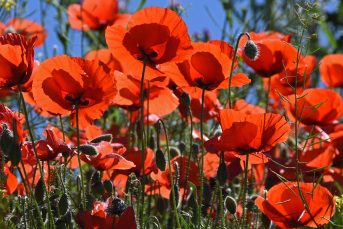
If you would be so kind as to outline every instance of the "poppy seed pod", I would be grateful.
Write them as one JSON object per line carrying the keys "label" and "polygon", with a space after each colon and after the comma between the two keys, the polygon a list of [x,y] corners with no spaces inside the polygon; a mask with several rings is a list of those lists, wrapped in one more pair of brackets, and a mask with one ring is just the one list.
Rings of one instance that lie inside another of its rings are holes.
{"label": "poppy seed pod", "polygon": [[106,212],[110,215],[120,215],[125,211],[127,207],[125,203],[122,199],[116,197],[116,198],[113,199],[111,205],[108,206],[106,210]]}
{"label": "poppy seed pod", "polygon": [[253,61],[257,60],[257,59],[259,55],[259,51],[258,47],[252,40],[248,40],[245,46],[244,47],[244,53],[249,59]]}

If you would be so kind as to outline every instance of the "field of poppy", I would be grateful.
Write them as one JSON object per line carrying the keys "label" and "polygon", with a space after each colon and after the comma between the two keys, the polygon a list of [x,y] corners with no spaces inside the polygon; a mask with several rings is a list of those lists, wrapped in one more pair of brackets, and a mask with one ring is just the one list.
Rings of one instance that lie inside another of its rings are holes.
{"label": "field of poppy", "polygon": [[[129,0],[38,0],[40,20],[31,19],[27,0],[0,0],[0,228],[76,228],[97,229],[176,228],[180,229],[221,228],[343,228],[343,1],[246,1],[246,8],[236,9],[233,1],[219,0],[225,16],[220,39],[211,39],[211,28],[191,35],[184,18],[188,11],[181,4],[171,0],[165,7],[149,5],[147,0],[142,0],[132,11]],[[52,35],[45,22],[50,16],[59,22]],[[49,47],[48,42],[54,36],[61,48]],[[80,55],[75,55],[73,46],[80,47]],[[209,20],[217,20],[208,8]]]}

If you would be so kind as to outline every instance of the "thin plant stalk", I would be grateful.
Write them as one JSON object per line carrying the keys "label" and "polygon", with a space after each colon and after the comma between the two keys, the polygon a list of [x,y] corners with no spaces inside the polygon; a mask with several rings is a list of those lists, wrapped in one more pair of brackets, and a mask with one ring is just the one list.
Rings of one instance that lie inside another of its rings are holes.
{"label": "thin plant stalk", "polygon": [[85,193],[84,186],[84,182],[82,168],[80,156],[80,138],[79,121],[79,105],[77,101],[75,105],[76,119],[76,125],[77,143],[77,156],[79,168],[80,175],[81,181],[81,199],[84,209],[86,206]]}
{"label": "thin plant stalk", "polygon": [[202,89],[201,102],[200,123],[201,144],[201,149],[200,168],[200,190],[198,216],[198,224],[200,227],[201,223],[201,214],[202,208],[203,196],[204,188],[203,190],[204,180],[203,168],[204,164],[204,156],[205,152],[204,147],[204,142],[203,133],[204,135],[203,124],[204,106],[205,93],[205,89],[204,88]]}
{"label": "thin plant stalk", "polygon": [[228,101],[229,105],[229,108],[232,108],[233,103],[232,105],[231,90],[232,80],[233,74],[234,64],[237,57],[237,53],[239,44],[241,38],[245,35],[247,36],[249,40],[251,39],[249,33],[245,32],[246,33],[241,33],[238,38],[236,44],[234,51],[234,55],[232,61],[230,71],[229,83],[228,90],[228,100],[225,105],[226,105]]}
{"label": "thin plant stalk", "polygon": [[[271,86],[271,78],[268,78],[268,86],[266,94],[266,99],[265,104],[266,102],[265,107],[265,112],[267,113],[268,111],[269,101]],[[263,81],[262,82],[263,84]]]}
{"label": "thin plant stalk", "polygon": [[145,182],[144,178],[145,164],[145,143],[146,143],[144,139],[144,95],[144,89],[145,71],[148,59],[148,57],[144,55],[142,74],[141,76],[140,87],[140,136],[141,150],[142,166],[143,176],[141,180],[141,201],[140,212],[139,216],[140,226],[143,227],[144,223],[144,218],[143,220],[144,212],[144,202]]}
{"label": "thin plant stalk", "polygon": [[244,227],[245,223],[245,219],[246,209],[245,204],[246,206],[246,195],[248,183],[248,175],[249,157],[249,153],[247,153],[246,156],[244,170],[244,177],[243,186],[242,203],[242,210],[241,223],[241,227]]}
{"label": "thin plant stalk", "polygon": [[180,220],[179,219],[177,207],[175,195],[175,190],[173,184],[172,170],[171,163],[171,157],[170,153],[169,142],[168,137],[167,130],[164,123],[160,118],[159,121],[162,125],[166,138],[167,156],[169,171],[169,177],[171,185],[172,200],[173,204],[173,210],[175,215],[176,225],[177,223],[177,228],[181,228]]}
{"label": "thin plant stalk", "polygon": [[[294,101],[295,121],[295,131],[294,129],[295,135],[295,143],[296,163],[296,176],[297,188],[302,201],[304,204],[305,209],[316,226],[319,227],[318,223],[315,220],[312,214],[309,209],[309,207],[304,196],[302,191],[300,187],[300,180],[301,178],[299,165],[300,163],[299,157],[298,140],[298,126],[299,124],[297,115],[298,111],[298,105],[297,90],[298,79],[297,77],[300,58],[301,44],[300,44],[297,50],[296,68],[295,77],[294,97]],[[300,40],[301,41],[304,35],[304,33],[305,29],[303,28],[301,33]]]}
{"label": "thin plant stalk", "polygon": [[[33,149],[36,159],[36,165],[38,165],[41,174],[41,178],[44,182],[44,172],[42,167],[40,163],[40,160],[38,156],[37,150],[35,145],[33,132],[30,125],[29,118],[27,110],[25,101],[23,96],[22,89],[20,84],[18,84],[18,87],[20,99],[23,106],[23,110],[26,121],[26,125],[29,132],[29,134],[31,141]],[[47,196],[46,198],[48,207],[48,216],[49,214],[48,221],[48,225],[52,225],[52,227],[54,227],[54,223],[51,224],[52,216],[51,207],[49,197],[49,193],[44,184],[43,186]],[[38,210],[39,218],[41,222],[40,222],[43,226],[42,218],[40,210]]]}

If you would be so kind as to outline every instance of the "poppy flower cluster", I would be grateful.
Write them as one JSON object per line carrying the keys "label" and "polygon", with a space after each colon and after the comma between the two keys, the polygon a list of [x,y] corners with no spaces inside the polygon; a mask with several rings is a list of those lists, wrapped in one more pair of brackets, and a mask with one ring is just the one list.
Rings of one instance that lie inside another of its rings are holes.
{"label": "poppy flower cluster", "polygon": [[[4,93],[4,104],[0,104],[0,196],[14,202],[4,213],[8,219],[14,216],[20,224],[38,227],[48,226],[94,228],[140,228],[151,227],[190,228],[208,225],[223,228],[230,224],[243,228],[270,227],[274,224],[281,228],[320,227],[333,223],[342,208],[335,200],[341,193],[343,185],[343,124],[343,99],[339,91],[343,85],[340,75],[343,69],[342,54],[329,54],[321,58],[303,54],[291,43],[292,35],[274,31],[242,33],[235,48],[225,41],[206,39],[199,41],[192,40],[186,24],[179,13],[168,8],[154,7],[143,8],[132,14],[124,14],[117,0],[96,1],[85,0],[78,4],[63,5],[71,28],[80,30],[92,49],[83,57],[75,57],[65,54],[57,55],[38,62],[34,58],[35,48],[43,43],[47,33],[43,27],[27,19],[15,18],[0,26],[0,64],[0,88],[10,93]],[[316,74],[316,67],[326,88],[315,88],[311,76]],[[251,95],[256,95],[255,103],[249,103]],[[99,40],[93,44],[95,29]],[[17,206],[28,208],[27,213]]]}

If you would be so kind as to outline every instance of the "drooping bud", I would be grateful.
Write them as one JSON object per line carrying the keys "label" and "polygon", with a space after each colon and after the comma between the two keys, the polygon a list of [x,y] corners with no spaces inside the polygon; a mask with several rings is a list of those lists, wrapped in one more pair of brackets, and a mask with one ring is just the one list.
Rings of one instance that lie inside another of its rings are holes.
{"label": "drooping bud", "polygon": [[58,201],[58,205],[59,213],[62,215],[66,214],[69,208],[69,202],[68,197],[66,193],[64,193],[60,198],[59,203]]}
{"label": "drooping bud", "polygon": [[87,155],[92,156],[98,155],[98,151],[96,147],[93,146],[88,144],[83,144],[85,145],[81,145],[80,144],[79,149],[82,153]]}
{"label": "drooping bud", "polygon": [[249,59],[253,61],[257,60],[257,59],[259,55],[259,50],[257,45],[250,39],[249,39],[244,47],[244,53]]}
{"label": "drooping bud", "polygon": [[229,213],[234,214],[236,213],[237,209],[237,204],[236,200],[232,197],[231,196],[227,196],[225,199],[224,203],[225,207]]}
{"label": "drooping bud", "polygon": [[187,107],[190,107],[191,101],[189,94],[185,92],[182,92],[180,98],[182,104]]}
{"label": "drooping bud", "polygon": [[99,142],[104,141],[111,142],[112,140],[112,134],[105,134],[103,135],[102,135],[91,140],[90,142],[93,143],[101,143]]}
{"label": "drooping bud", "polygon": [[155,157],[157,167],[162,171],[165,171],[166,167],[166,161],[163,151],[160,149],[159,148],[156,152],[156,159]]}
{"label": "drooping bud", "polygon": [[191,151],[193,155],[195,155],[196,156],[199,152],[199,145],[195,143],[193,143],[192,147],[192,151]]}

